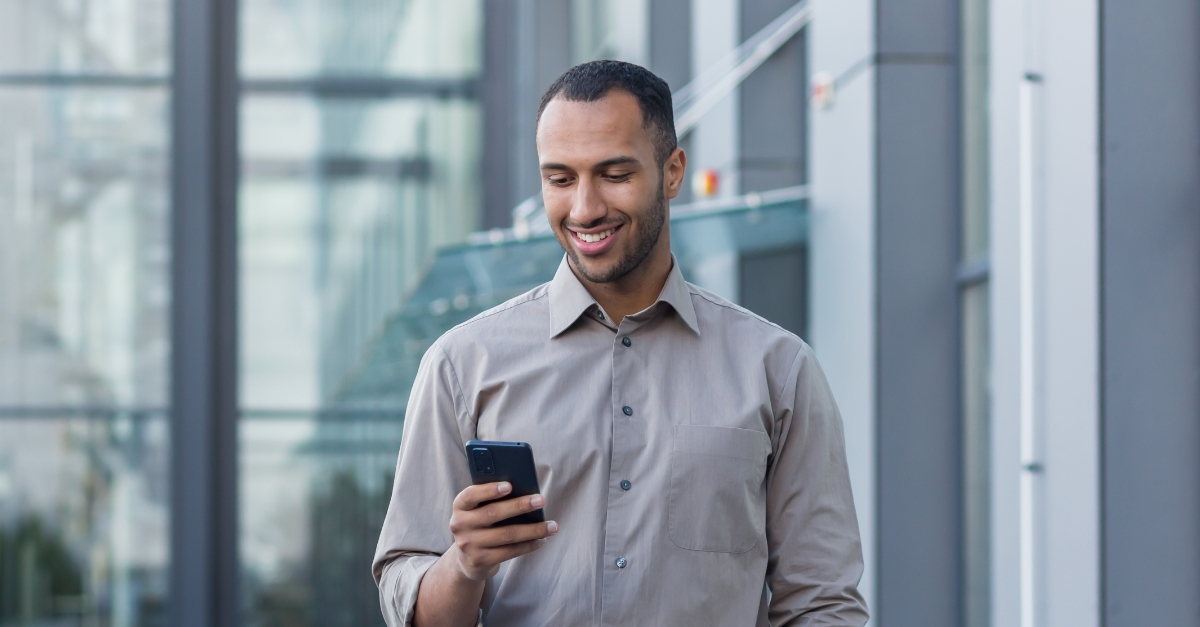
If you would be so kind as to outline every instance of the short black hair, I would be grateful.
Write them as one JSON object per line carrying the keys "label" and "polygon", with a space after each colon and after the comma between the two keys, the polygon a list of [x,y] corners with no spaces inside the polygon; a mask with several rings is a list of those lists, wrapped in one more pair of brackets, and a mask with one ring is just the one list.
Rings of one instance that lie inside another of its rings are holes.
{"label": "short black hair", "polygon": [[670,88],[665,81],[645,68],[635,64],[613,60],[598,60],[584,63],[571,68],[554,81],[542,96],[537,113],[537,124],[548,104],[555,98],[561,95],[566,101],[593,102],[601,99],[615,89],[627,92],[637,100],[643,119],[643,127],[651,131],[657,164],[661,169],[677,145]]}

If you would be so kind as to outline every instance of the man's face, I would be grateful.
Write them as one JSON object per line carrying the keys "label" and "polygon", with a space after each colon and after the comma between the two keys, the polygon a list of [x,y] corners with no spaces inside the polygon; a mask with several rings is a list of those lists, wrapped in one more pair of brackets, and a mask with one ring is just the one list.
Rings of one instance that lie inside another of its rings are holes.
{"label": "man's face", "polygon": [[667,217],[666,199],[677,196],[683,175],[684,156],[678,148],[667,161],[667,167],[661,172],[655,160],[655,150],[649,130],[643,127],[641,110],[634,96],[616,89],[595,102],[579,102],[556,98],[546,106],[539,123],[536,138],[540,163],[543,197],[549,222],[577,272],[590,282],[603,283],[618,280],[639,266],[650,255],[670,242],[662,237]]}

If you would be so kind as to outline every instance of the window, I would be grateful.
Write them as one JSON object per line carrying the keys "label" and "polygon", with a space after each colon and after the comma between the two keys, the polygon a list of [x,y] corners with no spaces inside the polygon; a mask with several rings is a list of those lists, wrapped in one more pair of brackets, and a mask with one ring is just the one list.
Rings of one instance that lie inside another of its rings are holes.
{"label": "window", "polygon": [[367,0],[356,2],[241,0],[240,70],[243,84],[240,112],[239,277],[240,342],[239,499],[242,592],[247,624],[380,625],[377,591],[368,570],[390,494],[407,395],[356,387],[389,326],[425,274],[436,249],[461,242],[480,227],[479,156],[481,137],[476,85],[481,65],[482,5],[474,0]]}
{"label": "window", "polygon": [[168,404],[170,336],[169,231],[169,4],[164,0],[45,2],[37,0],[0,0],[0,624],[161,624],[164,618],[169,560]]}

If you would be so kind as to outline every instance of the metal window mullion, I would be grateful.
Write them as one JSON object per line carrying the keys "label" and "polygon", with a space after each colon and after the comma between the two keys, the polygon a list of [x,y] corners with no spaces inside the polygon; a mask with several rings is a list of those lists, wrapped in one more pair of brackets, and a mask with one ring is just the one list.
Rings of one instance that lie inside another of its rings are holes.
{"label": "metal window mullion", "polygon": [[231,627],[238,622],[237,503],[237,298],[237,105],[237,0],[174,0],[173,5],[172,141],[171,294],[171,544],[168,623],[174,627]]}

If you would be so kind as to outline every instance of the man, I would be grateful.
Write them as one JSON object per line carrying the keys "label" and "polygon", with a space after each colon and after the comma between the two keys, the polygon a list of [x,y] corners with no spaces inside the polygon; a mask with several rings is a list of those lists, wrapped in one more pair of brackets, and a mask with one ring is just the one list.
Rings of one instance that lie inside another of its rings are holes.
{"label": "man", "polygon": [[[602,60],[570,69],[547,90],[539,108],[536,138],[547,216],[566,254],[553,281],[482,314],[446,333],[426,352],[410,398],[394,488],[373,567],[388,625],[427,627],[635,625],[863,625],[868,615],[856,587],[862,571],[861,551],[846,464],[841,421],[827,383],[809,347],[800,338],[684,280],[669,249],[668,204],[683,184],[687,156],[677,146],[668,85],[641,66]],[[464,443],[471,439],[530,442],[543,494],[489,503],[512,490],[506,483],[472,486]],[[492,527],[497,520],[544,507],[547,523]]]}

